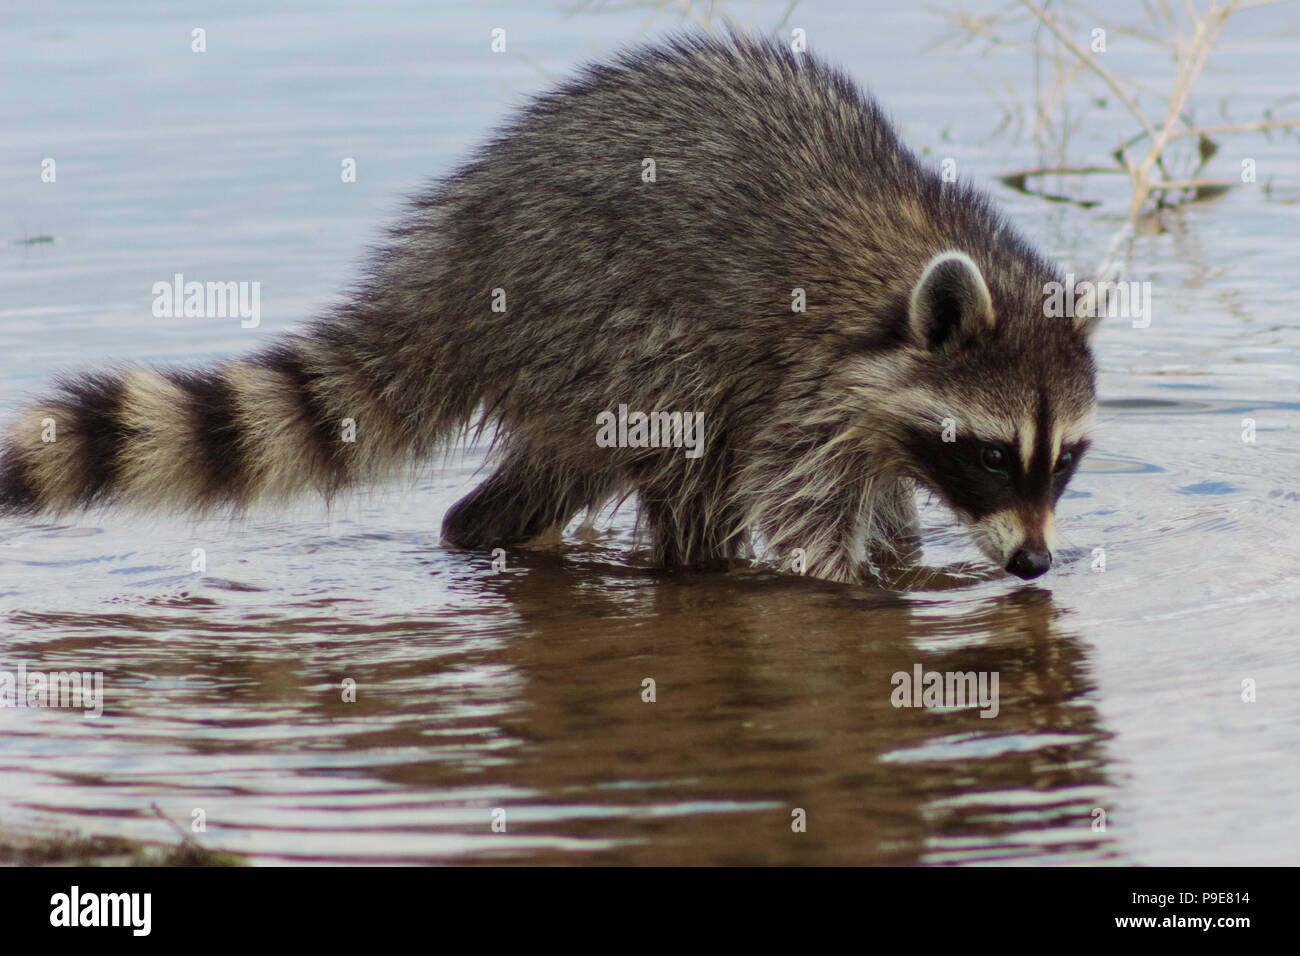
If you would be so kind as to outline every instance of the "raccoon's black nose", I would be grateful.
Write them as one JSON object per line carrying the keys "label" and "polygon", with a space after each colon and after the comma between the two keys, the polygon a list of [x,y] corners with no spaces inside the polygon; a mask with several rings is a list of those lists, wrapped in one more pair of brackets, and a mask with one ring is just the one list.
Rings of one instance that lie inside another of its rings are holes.
{"label": "raccoon's black nose", "polygon": [[1030,579],[1040,576],[1051,567],[1051,553],[1045,549],[1031,548],[1020,548],[1014,553],[1007,566],[1007,571],[1023,579]]}

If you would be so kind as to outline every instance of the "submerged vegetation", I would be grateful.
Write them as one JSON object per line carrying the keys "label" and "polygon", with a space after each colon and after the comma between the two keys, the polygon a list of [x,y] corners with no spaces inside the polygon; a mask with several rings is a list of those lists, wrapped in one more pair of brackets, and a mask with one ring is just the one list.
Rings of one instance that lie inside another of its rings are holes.
{"label": "submerged vegetation", "polygon": [[87,836],[71,832],[48,835],[23,834],[0,831],[0,866],[244,866],[248,862],[234,854],[210,851],[187,839],[174,846],[147,844],[117,838]]}
{"label": "submerged vegetation", "polygon": [[166,816],[155,803],[150,810],[178,834],[179,842],[175,844],[150,843],[113,837],[91,836],[71,831],[29,832],[0,828],[0,866],[159,866],[176,867],[246,866],[248,861],[236,854],[210,850],[200,845],[193,835],[187,833]]}

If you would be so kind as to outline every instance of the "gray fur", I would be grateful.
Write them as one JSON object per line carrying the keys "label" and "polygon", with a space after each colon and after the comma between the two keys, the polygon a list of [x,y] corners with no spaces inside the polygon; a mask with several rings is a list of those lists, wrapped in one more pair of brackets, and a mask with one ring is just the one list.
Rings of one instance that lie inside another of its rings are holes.
{"label": "gray fur", "polygon": [[[484,548],[524,541],[618,497],[637,496],[658,564],[713,567],[749,553],[753,544],[787,567],[800,549],[808,573],[841,581],[863,577],[867,547],[910,529],[912,487],[934,485],[909,448],[917,429],[1017,427],[1046,392],[1052,422],[1083,421],[1093,407],[1093,367],[1084,330],[1043,316],[1043,285],[1062,278],[967,185],[944,182],[901,144],[878,106],[842,75],[809,56],[735,36],[685,39],[629,52],[536,99],[463,166],[419,195],[346,300],[276,352],[212,369],[214,415],[177,399],[172,421],[154,422],[138,412],[202,387],[177,373],[133,402],[113,381],[89,398],[77,383],[27,409],[9,435],[0,469],[0,505],[29,514],[114,500],[166,507],[241,506],[303,486],[330,492],[430,455],[475,427],[495,435],[494,474],[447,515],[443,536],[453,547]],[[973,322],[959,321],[942,343],[917,340],[915,288],[932,259],[959,252],[988,292],[965,300]],[[673,448],[598,448],[596,416],[622,405],[645,412],[703,413],[706,445],[696,460]],[[189,436],[176,461],[200,472],[224,462],[229,474],[185,479],[140,464],[142,449]],[[72,441],[60,452],[40,444],[32,428],[48,412],[61,419]],[[343,417],[357,422],[354,444],[336,438]],[[791,311],[795,288],[806,291],[806,312]],[[496,289],[505,290],[506,312],[492,311]],[[654,160],[655,182],[641,178],[645,159]]]}

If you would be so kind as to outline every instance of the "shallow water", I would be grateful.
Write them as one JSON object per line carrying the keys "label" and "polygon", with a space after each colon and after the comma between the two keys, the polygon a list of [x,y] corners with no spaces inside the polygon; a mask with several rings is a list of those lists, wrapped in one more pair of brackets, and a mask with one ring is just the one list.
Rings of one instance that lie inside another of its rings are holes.
{"label": "shallow water", "polygon": [[[1294,304],[1300,177],[1295,144],[1245,136],[1231,148],[1254,158],[1284,199],[1248,187],[1169,216],[1133,244],[1129,277],[1152,281],[1156,301],[1149,329],[1113,320],[1098,337],[1103,403],[1093,450],[1059,510],[1070,561],[1032,584],[1001,576],[938,591],[845,587],[758,571],[672,577],[645,568],[627,511],[549,549],[510,552],[501,571],[484,555],[442,551],[436,539],[443,511],[472,486],[482,453],[459,448],[444,466],[340,502],[227,520],[146,519],[114,511],[57,523],[0,522],[0,669],[102,670],[108,703],[98,720],[67,710],[0,709],[0,828],[63,827],[150,840],[173,839],[151,803],[184,826],[202,808],[205,844],[261,861],[760,863],[1104,862],[1157,864],[1300,863],[1300,653],[1297,649],[1300,347]],[[0,43],[0,115],[10,148],[1,156],[0,409],[8,410],[60,369],[125,360],[192,361],[248,350],[331,300],[411,185],[447,169],[530,89],[632,36],[642,17],[561,15],[524,4],[441,18],[420,4],[292,8],[271,17],[250,2],[197,24],[159,7],[75,5],[14,15]],[[1036,160],[1030,144],[988,138],[998,115],[972,77],[988,67],[977,54],[915,53],[942,29],[926,10],[876,15],[852,4],[797,15],[817,48],[876,90],[914,142],[981,181]],[[1261,47],[1225,48],[1201,83],[1207,103],[1227,94],[1242,117],[1294,90],[1294,10],[1258,11],[1273,38]],[[1122,196],[1087,185],[1113,202],[1086,212],[991,188],[1023,231],[1080,272],[1100,258],[1123,210]],[[150,287],[173,275],[262,282],[262,322],[153,318]],[[891,674],[924,670],[998,672],[999,712],[894,708]],[[924,510],[927,565],[979,560],[973,548],[937,508]],[[488,30],[506,26],[512,53],[487,53]],[[192,26],[208,29],[208,54],[189,53]],[[343,156],[357,158],[358,182],[339,183]],[[57,184],[39,182],[43,156],[58,160]],[[1084,141],[1114,142],[1109,128],[1082,130]],[[193,548],[205,550],[206,573],[191,573]],[[1242,680],[1257,682],[1257,702],[1241,701]],[[806,811],[807,832],[791,832],[794,810]],[[1159,76],[1159,62],[1116,60]],[[642,701],[643,679],[656,681],[656,702]]]}

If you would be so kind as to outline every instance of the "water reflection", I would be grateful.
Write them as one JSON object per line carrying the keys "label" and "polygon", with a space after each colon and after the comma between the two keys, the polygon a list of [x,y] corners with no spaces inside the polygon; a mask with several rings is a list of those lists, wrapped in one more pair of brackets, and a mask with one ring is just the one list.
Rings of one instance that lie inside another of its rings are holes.
{"label": "water reflection", "polygon": [[[52,667],[83,658],[90,648],[72,634],[95,634],[111,695],[102,726],[93,727],[49,711],[5,729],[65,756],[36,782],[27,767],[18,801],[26,813],[110,817],[135,836],[150,835],[152,797],[179,820],[204,807],[211,845],[283,859],[564,861],[578,851],[607,862],[894,863],[1035,858],[1100,859],[1115,853],[1105,835],[1091,832],[1092,814],[1112,793],[1086,656],[1046,591],[1029,587],[987,598],[949,601],[758,574],[677,577],[609,564],[599,546],[566,553],[520,552],[509,571],[491,574],[474,555],[451,555],[452,568],[500,605],[478,620],[366,620],[307,614],[258,624],[191,610],[166,621],[139,614],[29,615],[26,623],[56,629],[64,638],[11,644],[11,653]],[[890,704],[892,673],[925,670],[999,673],[998,717],[981,719],[977,710],[902,709]],[[356,681],[356,703],[346,703],[339,689],[347,678]],[[807,832],[790,829],[794,809],[806,811]],[[492,832],[493,811],[504,810],[505,832]],[[644,679],[654,679],[656,701],[643,701]]]}
{"label": "water reflection", "polygon": [[[643,841],[608,853],[621,862],[907,862],[1052,854],[1097,857],[1110,853],[1105,836],[1091,833],[1092,811],[1108,793],[1100,728],[1083,651],[1059,626],[1060,613],[1046,591],[1028,588],[958,607],[801,581],[655,577],[651,586],[619,588],[602,568],[577,574],[552,556],[531,556],[526,570],[488,583],[516,610],[528,637],[503,646],[503,661],[522,678],[518,703],[502,723],[525,744],[500,771],[510,785],[537,789],[529,803],[563,807],[575,798],[627,816],[619,830]],[[926,670],[999,672],[1002,709],[995,720],[972,711],[901,710],[890,705],[891,675],[920,662]],[[568,820],[562,831],[598,838],[606,826],[600,818]],[[807,810],[808,832],[791,833],[791,810]],[[528,832],[555,833],[554,820],[527,823]],[[642,701],[644,679],[654,679],[657,701]],[[703,812],[702,801],[728,805]]]}

